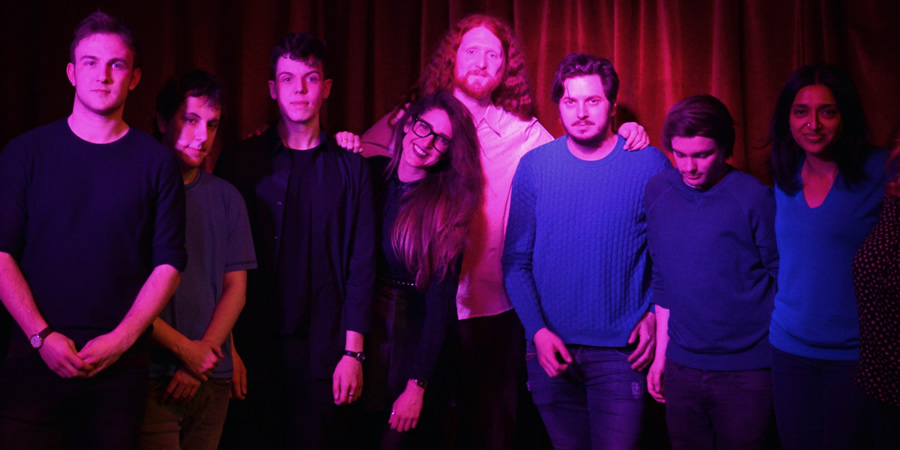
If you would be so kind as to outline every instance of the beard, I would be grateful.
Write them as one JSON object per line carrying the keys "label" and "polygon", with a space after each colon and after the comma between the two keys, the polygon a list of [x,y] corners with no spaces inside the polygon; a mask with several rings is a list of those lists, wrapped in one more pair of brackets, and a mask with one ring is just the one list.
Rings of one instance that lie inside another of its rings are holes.
{"label": "beard", "polygon": [[[501,83],[500,77],[492,76],[483,70],[470,70],[463,77],[457,76],[455,79],[455,85],[466,95],[474,99],[482,99],[486,97],[490,97],[494,91],[498,88]],[[470,83],[468,78],[471,74],[488,78],[486,83],[477,82]]]}
{"label": "beard", "polygon": [[606,122],[601,124],[600,125],[593,134],[585,135],[576,135],[568,125],[564,123],[564,128],[570,140],[581,146],[589,148],[599,148],[600,146],[608,136],[608,132],[610,127],[610,121],[606,119]]}

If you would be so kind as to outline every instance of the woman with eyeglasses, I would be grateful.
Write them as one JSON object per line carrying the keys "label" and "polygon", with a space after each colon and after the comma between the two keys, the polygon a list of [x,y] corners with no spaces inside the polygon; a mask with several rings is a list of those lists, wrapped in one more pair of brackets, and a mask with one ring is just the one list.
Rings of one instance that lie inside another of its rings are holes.
{"label": "woman with eyeglasses", "polygon": [[[438,448],[443,421],[439,416],[448,403],[448,379],[451,371],[446,367],[451,349],[448,344],[456,319],[456,297],[460,261],[467,242],[467,229],[480,202],[483,182],[479,154],[480,149],[473,121],[467,109],[448,92],[439,91],[422,98],[410,106],[407,114],[393,127],[393,158],[371,157],[377,211],[382,212],[375,305],[376,322],[366,340],[366,390],[362,403],[367,409],[384,411],[376,426],[389,425],[380,438],[380,448]],[[337,142],[354,140],[352,135],[340,134]]]}
{"label": "woman with eyeglasses", "polygon": [[855,383],[860,338],[851,268],[854,255],[875,223],[881,209],[887,152],[875,150],[865,142],[866,124],[859,95],[850,76],[833,66],[812,65],[800,68],[790,78],[778,98],[770,132],[776,203],[775,231],[780,258],[778,286],[770,328],[770,339],[773,349],[773,395],[778,430],[784,449],[868,448],[865,397]]}

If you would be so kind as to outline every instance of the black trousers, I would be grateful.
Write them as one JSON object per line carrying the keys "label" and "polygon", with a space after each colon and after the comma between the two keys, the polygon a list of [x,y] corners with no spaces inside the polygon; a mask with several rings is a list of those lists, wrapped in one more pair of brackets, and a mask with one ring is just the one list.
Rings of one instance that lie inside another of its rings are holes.
{"label": "black trousers", "polygon": [[247,368],[248,384],[246,401],[232,400],[219,449],[247,449],[251,448],[268,449],[341,449],[354,447],[349,440],[354,437],[348,430],[351,412],[357,409],[356,405],[336,406],[333,398],[331,377],[320,379],[312,377],[310,369],[310,347],[307,339],[293,336],[270,336],[259,340],[247,337],[238,342],[239,350]]}
{"label": "black trousers", "polygon": [[500,450],[513,448],[520,391],[524,391],[525,369],[525,349],[524,330],[515,311],[511,310],[499,315],[462,320],[458,322],[458,329],[460,345],[459,388],[457,395],[459,426],[457,449],[495,449]]}
{"label": "black trousers", "polygon": [[448,423],[448,413],[452,375],[456,350],[455,324],[450,325],[447,331],[437,366],[424,394],[423,405],[416,429],[405,432],[398,432],[389,429],[388,423],[394,402],[405,391],[423,329],[424,317],[410,312],[408,291],[404,288],[379,283],[376,287],[373,325],[365,340],[366,360],[364,366],[365,385],[360,403],[363,410],[353,426],[360,438],[354,447],[361,450],[376,449],[384,450],[429,449],[439,450],[446,447],[447,441],[452,434],[452,423]]}
{"label": "black trousers", "polygon": [[127,351],[115,364],[89,379],[63,379],[50,370],[37,352],[23,339],[13,338],[0,374],[0,448],[21,450],[34,449],[131,449],[137,446],[146,404],[146,390],[149,374],[149,352]]}

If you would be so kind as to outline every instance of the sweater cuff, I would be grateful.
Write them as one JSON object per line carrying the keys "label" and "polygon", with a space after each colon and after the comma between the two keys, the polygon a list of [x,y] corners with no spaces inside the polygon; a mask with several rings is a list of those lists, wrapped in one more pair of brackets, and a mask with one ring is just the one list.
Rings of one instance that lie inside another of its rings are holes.
{"label": "sweater cuff", "polygon": [[532,321],[522,320],[526,333],[525,337],[527,342],[533,342],[534,336],[538,331],[542,329],[547,327],[543,320],[536,320]]}

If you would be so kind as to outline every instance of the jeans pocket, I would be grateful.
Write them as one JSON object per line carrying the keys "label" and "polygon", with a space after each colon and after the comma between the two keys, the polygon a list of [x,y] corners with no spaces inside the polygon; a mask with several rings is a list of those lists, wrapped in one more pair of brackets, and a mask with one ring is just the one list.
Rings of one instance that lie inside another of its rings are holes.
{"label": "jeans pocket", "polygon": [[536,357],[526,361],[527,377],[527,388],[531,394],[534,402],[537,405],[549,404],[553,400],[552,389],[553,381],[545,372]]}
{"label": "jeans pocket", "polygon": [[526,344],[526,348],[525,357],[526,361],[537,357],[536,351],[536,347],[534,346],[533,342],[527,342]]}
{"label": "jeans pocket", "polygon": [[730,378],[735,387],[743,391],[772,391],[772,378],[771,371],[767,369],[761,369],[757,370],[753,370],[731,371]]}
{"label": "jeans pocket", "polygon": [[686,374],[684,373],[687,368],[668,359],[664,362],[663,383],[672,382],[677,382],[683,380]]}
{"label": "jeans pocket", "polygon": [[637,342],[621,347],[610,347],[610,351],[611,350],[625,357],[630,357],[633,352],[637,349],[638,343]]}

